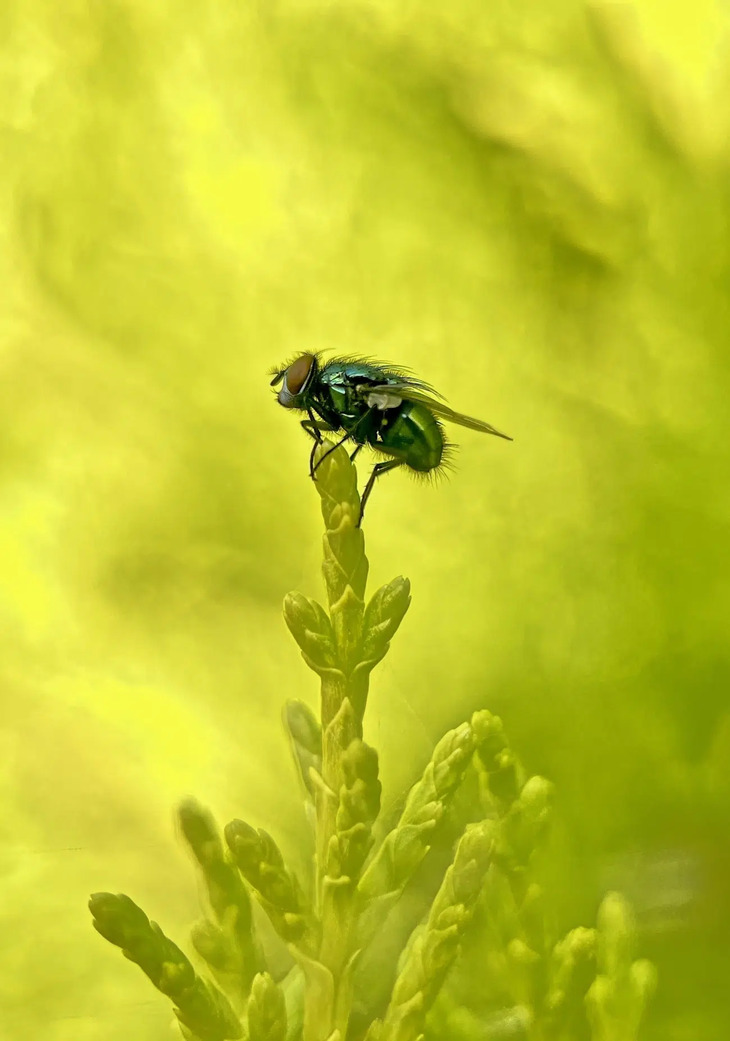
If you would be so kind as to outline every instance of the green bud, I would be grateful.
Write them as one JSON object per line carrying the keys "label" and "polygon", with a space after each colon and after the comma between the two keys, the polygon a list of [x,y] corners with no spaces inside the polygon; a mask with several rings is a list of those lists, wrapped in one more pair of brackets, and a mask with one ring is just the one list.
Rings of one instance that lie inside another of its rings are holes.
{"label": "green bud", "polygon": [[178,820],[182,833],[192,850],[201,866],[207,866],[222,859],[222,843],[212,814],[194,799],[187,799],[178,807]]}
{"label": "green bud", "polygon": [[222,929],[207,918],[196,923],[191,930],[191,940],[196,951],[212,968],[222,973],[234,972],[237,967],[235,949]]}
{"label": "green bud", "polygon": [[169,988],[173,982],[173,991],[192,985],[195,978],[194,970],[181,950],[164,935],[157,924],[150,921],[141,909],[128,897],[122,894],[99,893],[92,896],[89,902],[89,907],[94,918],[94,927],[108,941],[120,947],[127,958],[139,965],[156,987],[165,993],[173,993]]}
{"label": "green bud", "polygon": [[149,920],[142,910],[125,894],[96,893],[91,896],[88,905],[94,919],[93,924],[96,930],[111,943],[121,947],[125,947],[144,937],[149,929]]}
{"label": "green bud", "polygon": [[549,781],[538,775],[533,775],[524,785],[520,794],[520,801],[530,819],[539,823],[547,819],[551,811],[554,795],[554,785]]}
{"label": "green bud", "polygon": [[178,820],[181,830],[199,865],[206,885],[211,906],[219,922],[228,921],[236,934],[236,942],[244,949],[252,948],[252,920],[250,899],[237,871],[226,857],[217,825],[209,811],[192,799],[188,799],[181,804],[178,810]]}
{"label": "green bud", "polygon": [[518,798],[509,808],[501,820],[499,832],[496,857],[502,869],[511,876],[524,873],[535,851],[543,840],[545,831],[550,820],[553,786],[543,778],[534,775],[523,787]]}
{"label": "green bud", "polygon": [[343,780],[339,795],[339,804],[336,817],[336,832],[330,840],[327,859],[327,877],[332,882],[345,875],[352,882],[356,881],[372,843],[371,829],[380,809],[381,786],[378,777],[378,754],[360,739],[354,739],[341,756],[341,764]]}
{"label": "green bud", "polygon": [[628,902],[619,892],[612,892],[606,895],[599,908],[597,919],[599,935],[599,962],[601,971],[610,977],[618,974],[623,970],[627,970],[633,958],[636,945],[636,928],[633,913]]}
{"label": "green bud", "polygon": [[502,751],[508,748],[508,743],[505,735],[501,718],[486,710],[481,710],[474,713],[471,720],[471,725],[474,735],[476,754],[486,770],[490,771],[494,769],[497,757]]}
{"label": "green bud", "polygon": [[509,805],[519,796],[519,766],[515,757],[510,749],[503,749],[495,758],[495,769],[488,774],[488,784],[491,794],[503,803]]}
{"label": "green bud", "polygon": [[329,521],[333,511],[345,504],[353,508],[355,524],[359,516],[359,495],[357,489],[357,471],[344,447],[334,448],[332,441],[324,440],[315,448],[314,463],[317,468],[315,486],[323,501],[322,506],[325,523]]}
{"label": "green bud", "polygon": [[635,1041],[642,1016],[656,984],[656,970],[647,960],[632,961],[636,940],[636,926],[631,908],[622,895],[614,892],[605,896],[598,913],[598,962],[601,973],[595,979],[586,996],[586,1007],[596,1038],[608,1041],[618,1038],[627,1041]]}
{"label": "green bud", "polygon": [[211,1041],[226,1041],[243,1037],[244,1031],[226,997],[210,983],[198,977],[194,985],[185,993],[184,998],[173,1010],[180,1024],[188,1029],[194,1037]]}
{"label": "green bud", "polygon": [[633,962],[630,971],[630,979],[637,997],[642,1004],[646,1004],[651,998],[656,990],[658,975],[657,970],[653,963],[646,959],[641,959]]}
{"label": "green bud", "polygon": [[531,967],[540,961],[540,956],[523,941],[519,938],[514,938],[507,944],[507,953],[509,958],[515,963],[523,967]]}
{"label": "green bud", "polygon": [[248,1041],[286,1041],[287,1029],[287,1019],[284,995],[268,973],[261,973],[254,978],[247,1008],[248,1024]]}
{"label": "green bud", "polygon": [[338,668],[334,635],[329,617],[322,606],[317,602],[309,599],[297,592],[291,592],[284,598],[284,615],[285,621],[292,635],[300,647],[304,660],[313,671],[320,673]]}
{"label": "green bud", "polygon": [[363,1041],[381,1041],[383,1034],[383,1024],[381,1020],[375,1019],[370,1025],[364,1037]]}
{"label": "green bud", "polygon": [[289,700],[284,707],[284,723],[290,738],[292,750],[302,781],[311,798],[315,797],[316,786],[311,772],[321,775],[322,769],[322,738],[321,727],[310,709],[301,701]]}
{"label": "green bud", "polygon": [[321,755],[321,727],[314,714],[305,703],[297,700],[288,700],[285,706],[285,724],[292,739],[297,745],[306,749],[312,756]]}
{"label": "green bud", "polygon": [[157,989],[172,999],[175,1004],[175,1014],[182,1025],[198,1037],[211,1041],[224,1041],[240,1038],[244,1032],[227,999],[217,988],[198,977],[189,961],[180,949],[166,937],[158,925],[150,921],[141,909],[126,896],[99,892],[91,897],[89,904],[97,931],[110,942],[122,948],[123,954],[142,969]]}
{"label": "green bud", "polygon": [[582,1003],[595,975],[596,964],[597,936],[596,930],[582,927],[576,927],[554,946],[551,962],[551,975],[548,1002],[556,1012],[559,1008],[579,1008]]}
{"label": "green bud", "polygon": [[465,723],[448,733],[439,741],[434,750],[431,761],[433,790],[436,796],[440,801],[451,795],[461,783],[473,751],[473,733],[469,725]]}
{"label": "green bud", "polygon": [[361,740],[354,740],[348,747],[342,755],[341,760],[345,785],[350,788],[359,780],[368,785],[375,785],[378,780],[378,756],[376,751]]}
{"label": "green bud", "polygon": [[262,829],[257,830],[241,820],[234,820],[225,827],[225,837],[235,862],[245,879],[255,891],[274,926],[285,939],[293,941],[301,938],[306,930],[306,920],[302,906],[301,892],[295,878],[285,868],[282,855],[272,837]]}
{"label": "green bud", "polygon": [[408,580],[400,576],[377,590],[365,608],[362,627],[363,637],[361,659],[363,664],[370,669],[386,655],[390,642],[397,631],[410,605],[410,584]]}

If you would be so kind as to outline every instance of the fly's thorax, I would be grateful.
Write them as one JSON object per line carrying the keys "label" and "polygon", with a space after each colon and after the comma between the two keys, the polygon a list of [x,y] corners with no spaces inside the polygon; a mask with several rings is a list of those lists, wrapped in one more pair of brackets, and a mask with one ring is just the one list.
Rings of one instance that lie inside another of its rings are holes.
{"label": "fly's thorax", "polygon": [[345,385],[332,384],[323,386],[322,400],[340,416],[349,412],[351,406],[349,388]]}
{"label": "fly's thorax", "polygon": [[316,411],[331,425],[336,429],[351,430],[360,424],[370,410],[364,398],[358,393],[357,386],[346,382],[335,382],[327,383],[321,380],[316,387]]}
{"label": "fly's thorax", "polygon": [[442,426],[425,405],[405,401],[398,407],[383,411],[379,429],[382,450],[400,459],[412,470],[426,473],[440,466],[443,458],[445,442]]}

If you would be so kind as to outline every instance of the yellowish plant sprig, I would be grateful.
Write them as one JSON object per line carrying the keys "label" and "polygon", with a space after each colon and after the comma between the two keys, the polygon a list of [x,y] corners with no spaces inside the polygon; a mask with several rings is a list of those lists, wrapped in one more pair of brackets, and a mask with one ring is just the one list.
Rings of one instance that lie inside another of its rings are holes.
{"label": "yellowish plant sprig", "polygon": [[219,831],[211,814],[194,800],[188,799],[178,808],[178,821],[182,832],[199,866],[206,886],[208,898],[216,921],[204,920],[193,927],[191,938],[196,951],[208,962],[218,981],[229,993],[245,998],[255,974],[263,969],[263,955],[254,930],[250,897],[237,869],[225,853]]}
{"label": "yellowish plant sprig", "polygon": [[253,981],[247,1009],[248,1037],[247,1041],[286,1041],[287,1031],[287,1016],[284,996],[280,987],[276,985],[268,973],[262,973],[257,975]]}
{"label": "yellowish plant sprig", "polygon": [[322,768],[322,740],[321,727],[311,710],[302,701],[291,700],[286,703],[284,710],[284,722],[290,741],[293,754],[300,776],[308,794],[313,800],[317,789],[317,778],[321,778]]}
{"label": "yellowish plant sprig", "polygon": [[[513,992],[518,1001],[530,1009],[533,1020],[540,1020],[545,999],[546,969],[551,947],[543,890],[532,878],[531,866],[534,855],[541,845],[551,818],[553,787],[545,778],[535,775],[524,784],[518,797],[498,821],[495,836],[495,864],[507,879],[514,906],[513,937],[507,942],[506,951]],[[506,919],[511,912],[505,906],[503,912]]]}
{"label": "yellowish plant sprig", "polygon": [[340,790],[340,801],[336,820],[337,832],[330,849],[331,857],[328,863],[328,878],[347,877],[353,885],[357,880],[372,843],[372,827],[379,813],[382,788],[378,776],[378,757],[376,751],[361,740],[356,738],[342,755],[343,784]]}
{"label": "yellowish plant sprig", "polygon": [[646,959],[634,960],[636,944],[636,925],[630,906],[620,894],[613,892],[605,897],[598,911],[598,974],[587,993],[586,1004],[593,1041],[635,1041],[647,1005],[656,987],[656,968]]}
{"label": "yellowish plant sprig", "polygon": [[[332,445],[325,441],[315,452],[316,479],[315,486],[320,496],[323,519],[325,523],[323,572],[329,607],[330,630],[323,618],[323,610],[312,602],[306,615],[298,601],[300,618],[323,639],[325,649],[331,632],[334,639],[336,670],[327,672],[323,667],[330,663],[322,657],[322,717],[323,740],[327,745],[327,729],[333,726],[335,739],[328,743],[340,753],[348,747],[352,738],[362,736],[362,721],[366,706],[369,673],[384,656],[410,604],[410,585],[400,576],[379,589],[365,608],[365,592],[368,567],[362,530],[357,526],[360,510],[356,470],[343,447],[331,451]],[[335,722],[345,699],[349,701],[355,715]],[[340,787],[331,783],[324,754],[323,778],[335,794]],[[294,603],[290,597],[285,608],[291,614]],[[354,733],[346,732],[354,723]]]}
{"label": "yellowish plant sprig", "polygon": [[[339,783],[339,755],[349,741],[357,736],[355,717],[349,704],[345,706],[347,681],[341,663],[330,618],[319,603],[295,592],[287,595],[284,600],[284,616],[286,624],[300,648],[305,663],[320,676],[321,684],[321,725],[312,726],[313,714],[305,722],[303,712],[294,721],[296,725],[304,721],[304,727],[297,726],[296,736],[291,727],[291,712],[285,720],[299,771],[316,807],[316,858],[317,872],[316,895],[318,907],[322,898],[322,886],[328,843],[334,831]],[[306,744],[301,742],[299,730],[303,732]],[[310,747],[316,747],[312,758]]]}
{"label": "yellowish plant sprig", "polygon": [[297,593],[288,594],[284,602],[285,620],[307,663],[321,678],[321,723],[322,753],[321,778],[316,799],[318,820],[317,833],[318,895],[320,899],[330,840],[334,834],[339,790],[342,782],[340,757],[354,739],[362,736],[362,719],[366,704],[369,672],[383,656],[408,607],[408,583],[399,578],[377,592],[368,607],[366,627],[363,622],[368,564],[365,554],[363,533],[357,525],[360,509],[356,471],[345,449],[325,441],[315,451],[316,481],[325,525],[323,570],[329,607],[329,615],[320,604]]}
{"label": "yellowish plant sprig", "polygon": [[471,721],[475,743],[474,764],[478,775],[480,792],[485,812],[499,820],[495,861],[508,879],[518,908],[524,904],[529,890],[532,902],[525,908],[535,917],[537,888],[530,882],[529,869],[534,854],[543,840],[551,819],[553,784],[536,774],[524,781],[524,770],[509,746],[501,719],[486,710],[474,713]]}
{"label": "yellowish plant sprig", "polygon": [[[301,951],[296,954],[306,980],[303,1041],[322,1041],[346,1034],[351,998],[352,972],[355,956],[353,926],[356,915],[354,885],[370,844],[370,832],[379,795],[374,753],[361,743],[370,671],[381,660],[409,605],[409,584],[400,578],[379,590],[365,609],[365,591],[368,568],[363,534],[358,525],[360,510],[356,471],[345,449],[325,442],[315,450],[315,486],[319,494],[325,526],[323,568],[329,615],[320,604],[294,593],[284,600],[285,619],[308,665],[319,675],[321,683],[321,770],[294,746],[301,773],[306,770],[316,812],[316,905],[321,919],[321,941],[315,958]],[[356,760],[365,772],[359,777],[347,772]]]}
{"label": "yellowish plant sprig", "polygon": [[496,810],[500,815],[517,799],[524,781],[523,771],[508,743],[504,730],[502,720],[487,710],[482,710],[474,713],[471,720],[475,741],[475,763],[480,783],[480,789],[483,801],[487,807],[491,801]]}
{"label": "yellowish plant sprig", "polygon": [[457,845],[454,858],[435,897],[426,922],[415,931],[403,955],[390,1001],[382,1020],[382,1026],[374,1027],[368,1037],[373,1041],[419,1041],[423,1036],[426,1016],[460,950],[460,941],[470,921],[490,865],[494,847],[494,823],[486,820],[467,826]]}
{"label": "yellowish plant sprig", "polygon": [[180,949],[166,937],[157,924],[150,921],[141,909],[127,896],[107,893],[97,893],[92,896],[89,903],[95,929],[108,941],[121,948],[124,956],[141,967],[156,988],[173,1000],[175,1014],[186,1037],[193,1041],[233,1041],[243,1036],[243,1028],[225,995],[214,986],[196,974],[194,968]]}
{"label": "yellowish plant sprig", "polygon": [[276,930],[285,941],[299,945],[306,951],[313,941],[313,922],[311,912],[305,903],[301,889],[295,878],[285,867],[283,857],[273,838],[263,829],[255,829],[242,820],[233,820],[225,827],[225,838],[236,866],[253,890]]}
{"label": "yellowish plant sprig", "polygon": [[[531,865],[535,852],[542,843],[551,817],[553,785],[537,775],[522,783],[523,771],[510,749],[499,718],[481,712],[472,719],[477,745],[474,758],[484,805],[496,818],[494,865],[508,883],[512,906],[505,904],[506,891],[492,878],[493,897],[497,896],[500,933],[512,933],[505,943],[504,958],[513,997],[526,1010],[530,1037],[538,1041],[558,1041],[584,1033],[587,1008],[594,1041],[635,1041],[643,1011],[655,985],[655,971],[650,961],[632,961],[635,930],[629,906],[619,894],[609,894],[599,912],[598,930],[577,928],[553,946],[548,930],[543,889],[531,878]],[[595,980],[596,958],[600,971]]]}
{"label": "yellowish plant sprig", "polygon": [[495,821],[494,867],[508,885],[500,884],[500,878],[493,873],[488,888],[488,896],[494,907],[496,917],[495,928],[504,945],[502,963],[507,974],[509,987],[516,1002],[526,1010],[537,1038],[546,994],[548,973],[547,966],[552,945],[545,913],[543,889],[532,878],[532,860],[543,841],[551,819],[553,787],[546,779],[536,775],[525,781],[523,769],[510,747],[500,718],[482,710],[472,717],[476,745],[474,759],[483,806]]}
{"label": "yellowish plant sprig", "polygon": [[363,874],[358,885],[358,902],[362,910],[358,931],[359,944],[364,945],[375,934],[429,850],[434,832],[455,792],[461,783],[470,762],[474,748],[474,734],[470,724],[465,723],[446,734],[437,744],[422,776],[409,792],[404,809],[397,824],[385,837]]}
{"label": "yellowish plant sprig", "polygon": [[550,960],[550,977],[544,1009],[544,1036],[547,1041],[559,1041],[585,1033],[585,998],[596,972],[597,932],[593,928],[576,927],[554,946]]}
{"label": "yellowish plant sprig", "polygon": [[[315,487],[320,496],[322,515],[325,522],[323,571],[329,608],[328,624],[332,642],[335,668],[321,672],[322,784],[317,799],[317,841],[318,899],[322,901],[324,880],[330,841],[335,833],[339,791],[342,781],[341,755],[354,739],[363,736],[354,703],[366,700],[367,683],[358,682],[356,697],[352,674],[356,666],[361,638],[368,564],[362,530],[357,526],[360,508],[356,471],[343,447],[333,450],[332,444],[326,441],[316,449],[314,460],[316,471]],[[320,620],[321,628],[326,631],[325,623]]]}
{"label": "yellowish plant sprig", "polygon": [[372,828],[380,809],[381,786],[378,776],[378,753],[359,739],[355,739],[341,757],[343,780],[340,790],[335,832],[330,841],[324,885],[322,919],[327,922],[327,930],[323,935],[320,956],[325,965],[344,965],[352,952],[352,933],[357,907],[353,898],[355,886],[373,841]]}
{"label": "yellowish plant sprig", "polygon": [[529,885],[529,867],[535,852],[543,841],[551,820],[554,788],[551,782],[538,775],[533,775],[523,786],[518,796],[500,819],[495,860],[507,875],[519,902],[523,901]]}
{"label": "yellowish plant sprig", "polygon": [[[484,763],[488,763],[490,777],[496,780],[493,793],[487,780],[483,782],[485,791],[489,794],[489,811],[496,819],[491,839],[495,845],[500,832],[501,817],[518,797],[521,769],[510,752],[499,718],[484,710],[474,714],[470,722],[448,733],[438,744],[422,778],[410,792],[398,824],[386,837],[365,871],[358,888],[363,909],[358,928],[358,938],[363,945],[373,936],[430,848],[433,833],[455,792],[461,783],[472,759],[479,757],[478,769],[487,774]],[[528,806],[520,806],[515,815],[523,815],[533,802],[528,798]],[[511,847],[502,839],[503,855],[512,854]]]}

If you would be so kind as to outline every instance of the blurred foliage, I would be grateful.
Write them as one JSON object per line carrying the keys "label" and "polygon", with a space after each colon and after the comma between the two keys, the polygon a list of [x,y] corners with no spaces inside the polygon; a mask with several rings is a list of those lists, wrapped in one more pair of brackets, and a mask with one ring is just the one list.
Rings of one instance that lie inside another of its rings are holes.
{"label": "blurred foliage", "polygon": [[484,416],[517,437],[510,450],[464,431],[455,476],[435,489],[388,476],[367,508],[371,554],[385,577],[405,570],[416,594],[408,632],[388,659],[373,697],[386,812],[424,766],[438,737],[484,703],[501,715],[527,767],[556,782],[558,828],[544,862],[562,932],[592,920],[605,889],[626,892],[661,982],[646,1024],[646,1039],[713,1039],[728,1033],[730,740],[728,604],[728,226],[728,12],[718,1],[669,6],[654,0],[415,6],[402,0],[223,2],[5,0],[0,7],[0,263],[2,642],[2,1028],[9,1038],[157,1040],[168,1028],[157,1001],[100,946],[77,909],[101,885],[135,892],[177,936],[197,911],[190,892],[168,883],[184,865],[173,839],[159,840],[171,806],[190,791],[227,819],[253,806],[294,852],[302,836],[286,750],[271,722],[285,697],[315,697],[277,618],[282,593],[316,573],[316,526],[302,433],[271,399],[265,371],[304,347],[350,350],[410,365],[466,412]]}

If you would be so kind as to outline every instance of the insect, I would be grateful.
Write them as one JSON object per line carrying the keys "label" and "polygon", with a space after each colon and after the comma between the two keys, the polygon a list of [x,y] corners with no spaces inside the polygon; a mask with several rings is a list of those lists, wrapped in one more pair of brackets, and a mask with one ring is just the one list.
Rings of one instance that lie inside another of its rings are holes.
{"label": "insect", "polygon": [[[310,457],[310,476],[314,479],[316,470],[326,456],[341,444],[349,441],[355,444],[351,459],[366,445],[388,458],[376,464],[363,491],[358,526],[362,520],[366,503],[377,479],[390,470],[403,466],[418,474],[428,474],[443,469],[451,447],[445,437],[441,419],[510,440],[509,436],[487,423],[453,411],[429,385],[413,377],[404,369],[357,358],[332,358],[324,362],[317,353],[305,353],[284,367],[273,371],[272,388],[281,385],[276,398],[281,406],[308,413],[300,425],[315,440]],[[344,436],[314,464],[315,452],[324,432],[341,432]]]}

